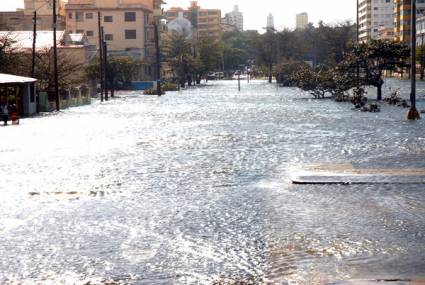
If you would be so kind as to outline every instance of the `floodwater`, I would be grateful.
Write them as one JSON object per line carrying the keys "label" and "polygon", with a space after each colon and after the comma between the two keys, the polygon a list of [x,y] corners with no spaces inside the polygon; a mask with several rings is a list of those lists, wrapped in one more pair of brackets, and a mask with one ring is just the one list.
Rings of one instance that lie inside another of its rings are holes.
{"label": "floodwater", "polygon": [[[352,278],[406,278],[425,279],[425,185],[292,185],[288,178],[292,168],[315,163],[350,163],[362,167],[404,168],[425,167],[425,120],[411,122],[405,121],[406,109],[384,105],[381,113],[352,112],[350,103],[336,103],[330,100],[311,100],[309,95],[290,88],[281,88],[258,81],[242,84],[242,91],[237,93],[237,82],[213,82],[206,86],[168,94],[160,98],[132,93],[121,93],[119,98],[106,103],[69,109],[54,115],[22,120],[20,126],[0,127],[0,284],[303,284],[322,284]],[[417,103],[425,109],[424,100]]]}

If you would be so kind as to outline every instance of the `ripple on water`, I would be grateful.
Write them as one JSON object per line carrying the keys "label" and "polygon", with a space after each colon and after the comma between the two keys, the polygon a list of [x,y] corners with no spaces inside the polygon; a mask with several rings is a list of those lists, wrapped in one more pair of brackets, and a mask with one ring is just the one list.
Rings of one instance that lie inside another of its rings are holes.
{"label": "ripple on water", "polygon": [[170,93],[164,97],[141,96],[136,92],[120,93],[121,98],[105,103],[65,110],[56,116],[27,119],[17,128],[1,128],[2,138],[14,144],[0,144],[0,172],[9,174],[1,182],[0,238],[0,283],[23,284],[43,283],[102,284],[318,284],[376,273],[420,277],[425,267],[424,229],[425,199],[422,187],[413,185],[333,186],[295,186],[288,182],[289,168],[316,163],[351,163],[358,167],[425,167],[424,121],[406,124],[404,110],[383,106],[381,114],[353,112],[349,104],[338,104],[329,100],[298,100],[309,95],[294,88],[282,88],[255,81],[238,92],[234,82],[212,82],[211,86]]}

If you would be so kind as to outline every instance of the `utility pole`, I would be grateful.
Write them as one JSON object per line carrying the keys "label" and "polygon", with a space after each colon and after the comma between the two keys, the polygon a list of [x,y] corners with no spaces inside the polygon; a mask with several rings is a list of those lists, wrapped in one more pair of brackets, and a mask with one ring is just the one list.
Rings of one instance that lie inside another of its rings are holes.
{"label": "utility pole", "polygon": [[34,78],[35,76],[35,63],[36,49],[36,45],[37,27],[37,13],[35,10],[33,13],[33,34],[32,53],[32,60],[31,73],[31,77]]}
{"label": "utility pole", "polygon": [[[158,23],[158,19],[154,14],[154,34],[155,38],[156,58],[156,70],[157,90],[157,95],[160,96],[162,95],[161,84],[161,60],[159,42],[159,38]],[[155,11],[155,7],[154,5],[154,9]]]}
{"label": "utility pole", "polygon": [[420,79],[423,80],[424,80],[424,34],[425,36],[423,29],[421,32],[421,66]]}
{"label": "utility pole", "polygon": [[416,108],[416,0],[411,0],[411,95],[410,93],[411,108],[408,113],[407,118],[410,120],[416,120],[420,119],[420,115]]}
{"label": "utility pole", "polygon": [[103,102],[103,93],[104,89],[103,74],[103,47],[102,49],[103,43],[103,30],[101,26],[101,14],[99,10],[98,12],[98,30],[99,40],[98,38],[99,44],[99,61],[100,81],[100,92],[101,102]]}
{"label": "utility pole", "polygon": [[[356,32],[356,37],[357,49],[359,46],[359,0],[357,0],[357,5],[356,9],[357,13]],[[358,91],[360,88],[360,69],[358,60],[357,58],[356,75],[356,86]]]}
{"label": "utility pole", "polygon": [[103,41],[103,55],[104,63],[103,61],[104,71],[104,78],[105,100],[107,101],[109,100],[108,95],[108,75],[107,77],[108,72],[107,67],[108,69],[107,49],[107,45],[106,41]]}
{"label": "utility pole", "polygon": [[57,42],[56,37],[57,37],[56,33],[57,29],[57,22],[56,1],[58,0],[53,0],[53,41],[54,61],[54,78],[55,92],[56,106],[56,110],[59,111],[60,109],[59,91],[58,80],[58,73],[57,52]]}

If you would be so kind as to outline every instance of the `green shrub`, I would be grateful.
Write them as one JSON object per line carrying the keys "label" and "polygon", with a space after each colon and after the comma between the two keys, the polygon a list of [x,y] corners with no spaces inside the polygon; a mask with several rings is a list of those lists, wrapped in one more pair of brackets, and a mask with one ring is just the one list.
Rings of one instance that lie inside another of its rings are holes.
{"label": "green shrub", "polygon": [[[148,89],[144,90],[144,95],[158,95],[157,92],[157,90],[153,88]],[[162,95],[166,94],[165,93],[163,89],[162,91]]]}
{"label": "green shrub", "polygon": [[170,82],[166,82],[162,84],[162,90],[165,91],[178,91],[178,88],[177,84]]}

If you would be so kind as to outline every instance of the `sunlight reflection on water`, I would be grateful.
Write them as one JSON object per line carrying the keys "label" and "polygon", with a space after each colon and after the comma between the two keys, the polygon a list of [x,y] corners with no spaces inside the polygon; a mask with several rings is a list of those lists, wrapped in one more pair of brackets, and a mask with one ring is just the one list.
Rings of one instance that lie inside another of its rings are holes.
{"label": "sunlight reflection on water", "polygon": [[161,98],[122,92],[120,98],[106,103],[71,109],[55,115],[23,120],[19,127],[1,128],[0,169],[2,174],[0,220],[0,282],[14,284],[52,284],[121,282],[126,284],[227,284],[238,280],[250,284],[320,284],[345,278],[370,276],[425,277],[425,197],[422,186],[412,185],[334,186],[297,186],[289,184],[288,175],[291,167],[314,163],[352,163],[363,166],[396,167],[424,167],[425,147],[424,120],[410,124],[404,120],[406,110],[385,106],[380,114],[361,113],[350,110],[351,105],[327,100],[300,100],[309,96],[291,88],[278,89],[263,82],[244,83],[240,94],[234,82],[214,82],[209,86],[171,93]]}

